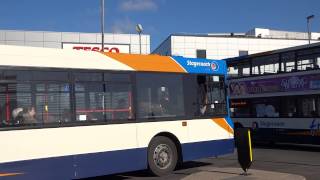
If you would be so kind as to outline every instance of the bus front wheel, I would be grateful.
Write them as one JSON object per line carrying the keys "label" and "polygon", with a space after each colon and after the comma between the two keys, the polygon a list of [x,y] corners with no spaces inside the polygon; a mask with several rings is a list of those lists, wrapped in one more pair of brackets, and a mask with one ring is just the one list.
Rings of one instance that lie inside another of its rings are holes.
{"label": "bus front wheel", "polygon": [[157,176],[161,176],[166,175],[172,172],[175,168],[177,164],[178,159],[178,155],[177,148],[173,141],[167,137],[163,136],[156,136],[151,142],[148,148],[148,161],[149,169],[153,174]]}

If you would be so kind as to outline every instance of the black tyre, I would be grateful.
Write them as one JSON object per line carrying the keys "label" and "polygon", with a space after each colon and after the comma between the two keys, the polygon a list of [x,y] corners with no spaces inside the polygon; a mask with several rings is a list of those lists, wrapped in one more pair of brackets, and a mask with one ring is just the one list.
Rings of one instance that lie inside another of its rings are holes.
{"label": "black tyre", "polygon": [[161,176],[166,175],[172,172],[175,168],[177,164],[178,159],[178,155],[177,148],[173,141],[170,139],[166,137],[162,136],[158,136],[154,138],[153,138],[148,148],[148,161],[149,169],[153,174],[157,176]]}

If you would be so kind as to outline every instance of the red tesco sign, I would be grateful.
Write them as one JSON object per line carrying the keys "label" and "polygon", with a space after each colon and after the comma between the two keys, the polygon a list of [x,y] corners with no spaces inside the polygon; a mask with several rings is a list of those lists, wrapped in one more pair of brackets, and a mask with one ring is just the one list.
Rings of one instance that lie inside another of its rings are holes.
{"label": "red tesco sign", "polygon": [[[96,47],[84,46],[73,46],[73,48],[71,49],[78,50],[93,51],[101,51],[101,48],[97,46]],[[107,52],[119,53],[120,52],[119,48],[115,47],[110,48],[108,47],[104,47],[104,51]]]}
{"label": "red tesco sign", "polygon": [[[63,42],[62,44],[62,48],[65,49],[75,50],[84,51],[101,51],[101,44],[99,43],[67,43]],[[104,44],[104,50],[105,52],[120,53],[130,53],[130,44]]]}

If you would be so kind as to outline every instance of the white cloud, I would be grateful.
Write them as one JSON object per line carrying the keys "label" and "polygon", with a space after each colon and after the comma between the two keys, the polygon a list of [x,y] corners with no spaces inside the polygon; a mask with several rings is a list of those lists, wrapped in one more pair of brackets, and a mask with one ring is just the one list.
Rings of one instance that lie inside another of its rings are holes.
{"label": "white cloud", "polygon": [[158,9],[158,5],[156,4],[154,0],[123,0],[123,1],[120,5],[120,9],[124,11],[153,11]]}
{"label": "white cloud", "polygon": [[115,21],[115,22],[112,26],[112,32],[115,33],[131,33],[135,32],[135,23],[130,20],[129,18],[124,18],[126,19],[120,20]]}

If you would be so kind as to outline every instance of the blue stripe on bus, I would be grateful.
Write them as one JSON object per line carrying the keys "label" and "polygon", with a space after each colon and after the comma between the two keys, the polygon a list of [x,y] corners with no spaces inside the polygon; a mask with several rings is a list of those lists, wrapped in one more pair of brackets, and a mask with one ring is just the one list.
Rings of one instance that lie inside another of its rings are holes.
{"label": "blue stripe on bus", "polygon": [[73,178],[74,172],[73,162],[74,162],[73,156],[68,156],[64,157],[60,157],[41,159],[21,161],[8,163],[0,164],[0,168],[1,172],[10,173],[22,173],[14,176],[9,176],[1,177],[1,179],[16,180],[27,179],[25,180],[40,179],[69,179]]}
{"label": "blue stripe on bus", "polygon": [[222,139],[224,140],[219,140],[200,142],[182,144],[183,154],[183,160],[186,161],[194,160],[202,158],[209,157],[217,156],[234,152],[234,140],[232,139]]}
{"label": "blue stripe on bus", "polygon": [[139,170],[147,168],[147,148],[141,148],[137,149],[133,149],[118,151],[106,152],[102,153],[86,154],[78,155],[76,156],[77,168],[77,177],[89,177],[116,173],[123,172]]}
{"label": "blue stripe on bus", "polygon": [[51,158],[40,159],[23,161],[8,163],[0,164],[0,171],[8,173],[23,173],[19,175],[5,177],[1,177],[1,180],[4,179],[14,180],[17,179],[29,180],[40,179],[52,180],[63,179],[71,179],[98,176],[123,172],[139,170],[147,168],[147,148],[140,148],[136,149],[132,149],[88,154],[75,155]]}
{"label": "blue stripe on bus", "polygon": [[[69,179],[91,177],[105,175],[138,170],[145,169],[147,168],[147,148],[139,148],[133,149],[115,151],[96,153],[85,154],[50,158],[31,160],[6,163],[0,164],[0,168],[1,172],[12,173],[22,173],[22,174],[13,176],[1,177],[1,179],[7,179],[12,180],[21,179],[25,180],[42,179],[60,179]],[[219,140],[182,144],[183,156],[184,161],[189,161],[205,157],[216,156],[233,152],[233,139],[229,139],[225,140]]]}

